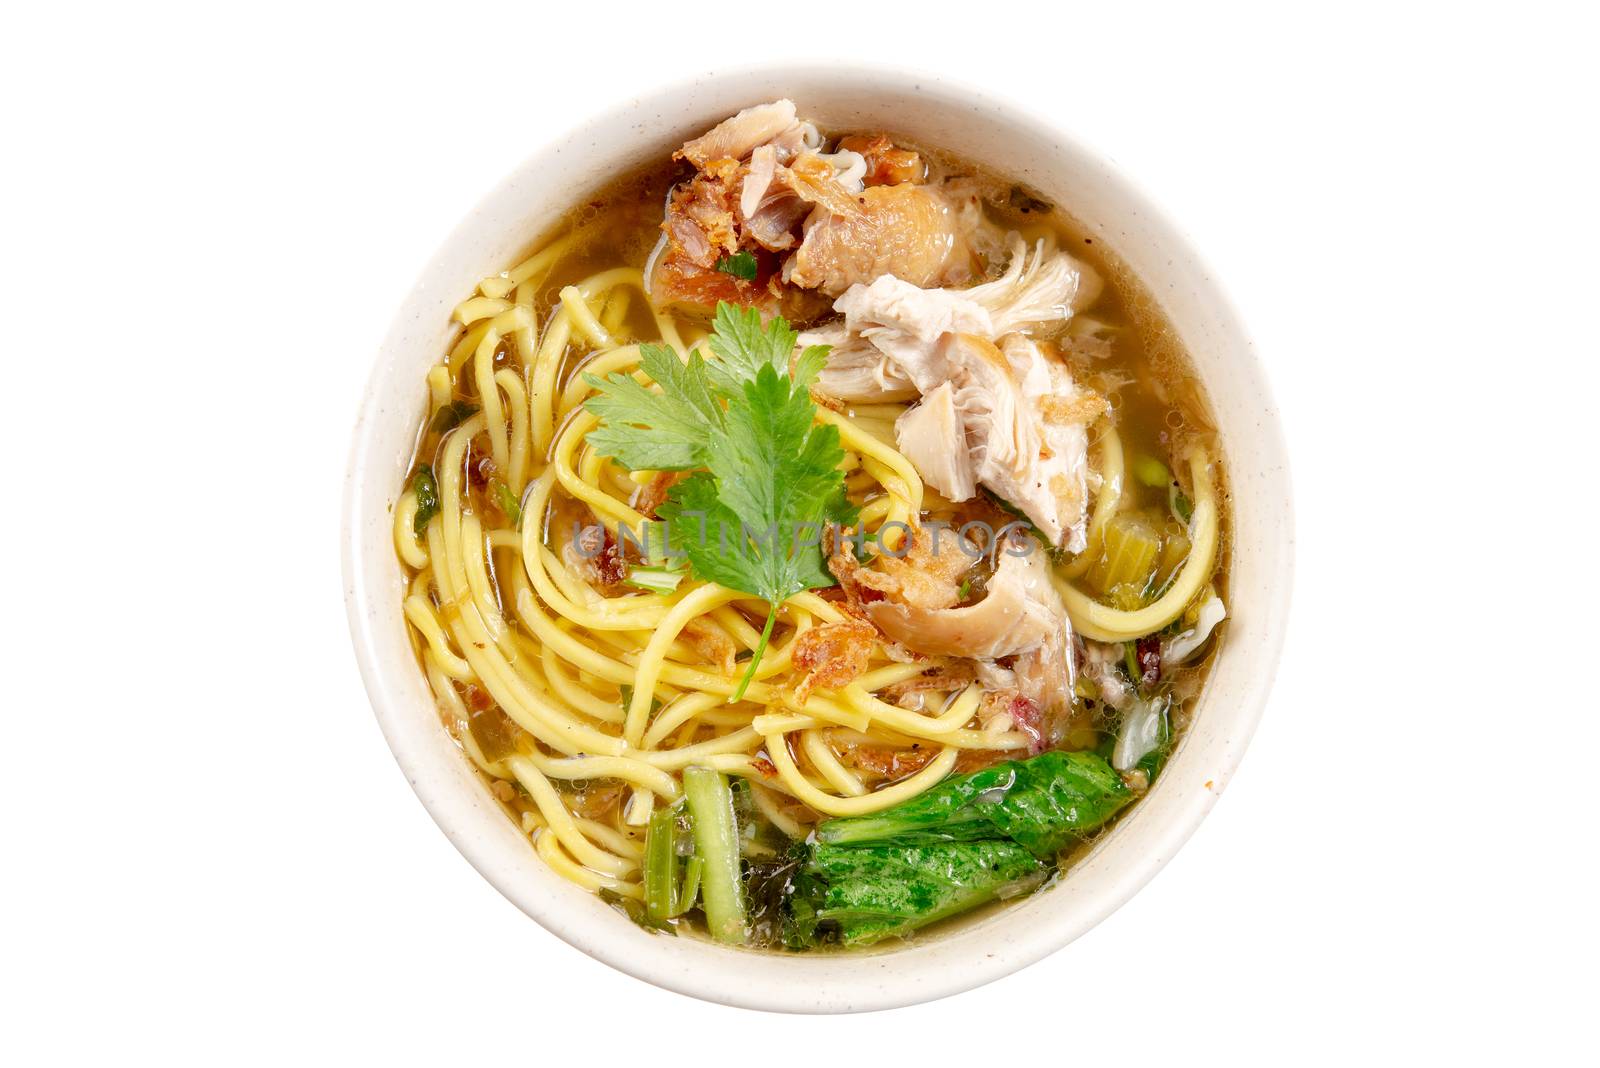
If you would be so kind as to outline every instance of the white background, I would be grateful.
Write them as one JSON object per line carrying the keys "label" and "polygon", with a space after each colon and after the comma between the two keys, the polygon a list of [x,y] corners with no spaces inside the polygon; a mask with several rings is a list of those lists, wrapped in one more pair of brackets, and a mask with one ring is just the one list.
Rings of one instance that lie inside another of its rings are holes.
{"label": "white background", "polygon": [[[941,7],[657,3],[651,4],[302,6],[16,5],[0,30],[0,259],[4,298],[4,696],[0,1053],[8,1063],[329,1059],[767,1063],[1209,1063],[1515,1059],[1592,1050],[1595,982],[1595,490],[1597,210],[1595,27],[1536,3],[1483,14],[1443,8],[989,3]],[[1070,948],[1015,976],[944,1003],[856,1018],[790,1019],[704,1005],[609,971],[544,932],[497,895],[438,833],[396,769],[369,713],[348,646],[338,571],[338,490],[351,422],[377,341],[424,258],[484,191],[551,135],[635,93],[721,63],[820,56],[876,58],[950,72],[1033,102],[1120,163],[1180,220],[1232,290],[1274,378],[1295,465],[1299,565],[1292,631],[1268,715],[1229,794],[1187,847],[1138,898]]]}

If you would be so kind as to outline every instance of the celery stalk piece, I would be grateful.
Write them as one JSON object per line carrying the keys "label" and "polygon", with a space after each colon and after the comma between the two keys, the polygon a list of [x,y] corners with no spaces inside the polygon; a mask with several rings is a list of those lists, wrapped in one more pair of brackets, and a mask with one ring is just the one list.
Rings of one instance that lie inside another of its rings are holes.
{"label": "celery stalk piece", "polygon": [[1175,523],[1169,522],[1156,570],[1154,587],[1159,590],[1167,586],[1186,560],[1191,548],[1191,541],[1186,532]]}
{"label": "celery stalk piece", "polygon": [[1110,520],[1105,530],[1101,555],[1091,567],[1087,577],[1090,584],[1102,594],[1107,594],[1120,587],[1143,591],[1149,583],[1161,545],[1161,532],[1140,513],[1121,513]]}
{"label": "celery stalk piece", "polygon": [[683,572],[660,567],[633,566],[624,580],[625,585],[659,594],[669,594],[675,591],[685,577]]}
{"label": "celery stalk piece", "polygon": [[747,938],[739,849],[731,789],[723,773],[703,767],[689,767],[683,773],[685,795],[692,822],[697,855],[702,858],[701,893],[708,931],[715,940],[741,945]]}

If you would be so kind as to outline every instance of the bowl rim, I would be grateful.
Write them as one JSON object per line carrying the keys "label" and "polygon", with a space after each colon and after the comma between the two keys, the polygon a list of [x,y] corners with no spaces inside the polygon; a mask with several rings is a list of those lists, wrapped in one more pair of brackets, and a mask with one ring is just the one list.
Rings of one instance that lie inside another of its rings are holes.
{"label": "bowl rim", "polygon": [[[370,509],[362,475],[372,457],[372,424],[391,417],[377,388],[386,378],[384,356],[408,328],[409,295],[394,317],[365,383],[345,472],[341,520],[341,568],[348,621],[358,667],[381,731],[403,773],[433,820],[462,854],[506,899],[557,937],[604,964],[665,989],[721,1004],[779,1012],[871,1011],[929,1001],[966,991],[1026,967],[1068,944],[1132,898],[1194,832],[1221,793],[1209,788],[1179,802],[1157,830],[1145,829],[1148,847],[1063,922],[1047,925],[1023,944],[943,962],[934,956],[913,983],[885,963],[907,958],[913,946],[927,949],[940,939],[920,940],[889,952],[782,956],[712,946],[693,940],[656,938],[657,951],[644,951],[637,939],[616,937],[519,880],[495,845],[472,828],[481,821],[481,808],[460,793],[424,783],[431,759],[422,740],[411,733],[401,696],[382,663],[384,643],[367,608],[372,601],[360,531]],[[540,142],[457,222],[423,267],[409,294],[415,294],[479,215],[515,192],[519,176],[545,156],[595,130],[630,122],[655,99],[677,99],[710,82],[777,79],[782,84],[823,76],[851,87],[954,94],[973,106],[1003,113],[1009,121],[1090,161],[1170,237],[1202,276],[1218,312],[1237,339],[1236,363],[1253,371],[1262,409],[1257,433],[1266,439],[1278,471],[1283,507],[1275,552],[1274,582],[1260,593],[1265,613],[1282,622],[1289,616],[1294,566],[1293,497],[1288,452],[1266,371],[1231,299],[1187,235],[1143,186],[1062,125],[1009,95],[926,70],[888,63],[852,61],[763,63],[713,68],[670,82],[593,113]],[[1235,771],[1260,720],[1280,658],[1285,627],[1280,626],[1255,647],[1255,669],[1243,707],[1232,712],[1229,744],[1216,763],[1219,783]],[[819,990],[811,980],[781,985],[749,981],[756,960],[777,961],[797,980],[820,979],[842,985],[843,990]],[[682,945],[705,945],[720,958],[704,968],[685,967]],[[1130,811],[1119,826],[1143,814],[1144,804]]]}

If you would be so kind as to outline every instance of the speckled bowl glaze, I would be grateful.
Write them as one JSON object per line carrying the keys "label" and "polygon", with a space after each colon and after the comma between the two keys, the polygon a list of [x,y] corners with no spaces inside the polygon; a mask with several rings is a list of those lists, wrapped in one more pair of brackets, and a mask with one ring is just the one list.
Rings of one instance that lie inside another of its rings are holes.
{"label": "speckled bowl glaze", "polygon": [[[1128,180],[1046,118],[982,91],[932,75],[869,67],[801,66],[725,71],[658,91],[590,121],[536,152],[465,218],[424,268],[383,345],[360,409],[346,481],[343,547],[345,596],[358,662],[382,730],[420,800],[465,857],[512,902],[556,935],[599,960],[654,984],[718,1003],[793,1013],[879,1010],[944,997],[1011,973],[1068,944],[1130,898],[1184,843],[1228,783],[1265,704],[1285,628],[1292,568],[1292,511],[1285,449],[1266,378],[1229,301],[1183,236]],[[570,205],[613,173],[669,151],[741,107],[786,95],[824,128],[882,129],[986,161],[1064,207],[1126,261],[1159,301],[1192,355],[1221,426],[1232,498],[1232,548],[1228,634],[1190,730],[1152,791],[1057,885],[1018,903],[899,946],[861,954],[780,955],[728,949],[693,938],[654,937],[545,867],[522,832],[498,808],[447,735],[408,642],[401,610],[403,578],[391,541],[391,512],[423,413],[425,372],[446,349],[451,308],[485,275],[504,269]]]}

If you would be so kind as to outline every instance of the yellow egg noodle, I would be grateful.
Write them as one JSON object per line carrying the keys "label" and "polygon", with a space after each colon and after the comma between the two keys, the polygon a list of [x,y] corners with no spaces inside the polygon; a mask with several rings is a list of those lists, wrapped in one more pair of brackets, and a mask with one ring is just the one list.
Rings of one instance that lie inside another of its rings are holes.
{"label": "yellow egg noodle", "polygon": [[[654,473],[622,470],[584,443],[598,420],[581,406],[591,392],[583,374],[633,373],[641,383],[639,341],[663,341],[685,358],[704,330],[652,310],[656,338],[626,337],[630,308],[649,307],[638,268],[613,267],[561,288],[541,324],[536,296],[557,265],[583,241],[576,229],[508,271],[487,279],[453,312],[460,334],[428,377],[428,424],[451,402],[453,382],[470,383],[479,408],[444,432],[436,456],[437,514],[416,534],[417,492],[408,487],[393,507],[395,549],[412,576],[403,603],[424,672],[447,726],[485,777],[522,787],[531,803],[520,819],[551,869],[587,889],[640,899],[644,826],[656,804],[675,802],[683,788],[675,773],[695,763],[751,780],[751,801],[784,834],[805,837],[797,811],[844,817],[876,812],[915,796],[948,775],[964,750],[1026,751],[1030,740],[1018,730],[986,731],[976,721],[982,690],[965,682],[911,710],[884,699],[879,692],[927,671],[938,661],[898,662],[876,641],[866,673],[838,690],[819,688],[796,701],[793,642],[810,627],[846,618],[837,604],[808,591],[782,604],[770,645],[742,698],[731,703],[743,665],[728,675],[693,652],[685,628],[710,629],[743,651],[755,648],[767,606],[743,593],[687,577],[671,592],[600,596],[553,546],[553,509],[575,501],[604,523],[638,530],[647,520],[629,499]],[[1124,451],[1111,416],[1100,417],[1092,462],[1096,476],[1087,551],[1053,570],[1075,629],[1092,639],[1122,641],[1159,631],[1178,618],[1210,579],[1218,554],[1219,504],[1209,456],[1192,446],[1184,458],[1193,492],[1192,550],[1162,596],[1147,606],[1124,612],[1076,588],[1123,496]],[[881,433],[904,407],[878,404],[849,416],[818,406],[817,419],[838,428],[851,487],[865,488],[863,527],[914,523],[941,498],[927,495],[916,468]],[[889,751],[920,751],[916,772],[873,791],[839,758],[829,740],[841,737]],[[465,484],[470,441],[485,440],[498,477],[520,508],[520,529],[505,517],[475,514]],[[520,729],[509,746],[489,752],[472,725],[471,687],[481,691]],[[627,792],[600,822],[572,809],[557,785],[600,781]]]}

